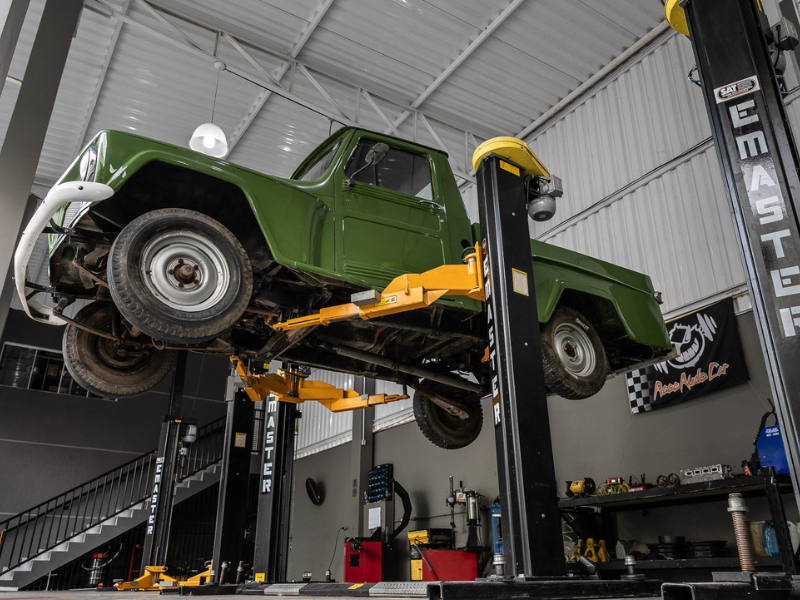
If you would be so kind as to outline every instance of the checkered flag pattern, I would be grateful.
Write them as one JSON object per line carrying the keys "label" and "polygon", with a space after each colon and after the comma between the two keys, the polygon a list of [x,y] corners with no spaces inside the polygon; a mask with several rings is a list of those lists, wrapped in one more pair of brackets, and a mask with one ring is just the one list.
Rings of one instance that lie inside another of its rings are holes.
{"label": "checkered flag pattern", "polygon": [[652,410],[653,390],[653,386],[648,377],[648,372],[652,369],[647,368],[630,371],[626,375],[626,380],[631,412],[632,414],[636,414]]}

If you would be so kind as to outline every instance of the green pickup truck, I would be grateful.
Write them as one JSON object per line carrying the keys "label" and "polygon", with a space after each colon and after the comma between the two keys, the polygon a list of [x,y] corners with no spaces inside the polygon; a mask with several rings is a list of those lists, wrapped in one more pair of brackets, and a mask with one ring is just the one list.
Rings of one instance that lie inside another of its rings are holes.
{"label": "green pickup truck", "polygon": [[[276,323],[350,301],[351,294],[371,289],[380,291],[396,276],[460,262],[463,252],[477,242],[479,227],[470,222],[445,152],[401,139],[347,126],[335,132],[314,150],[288,179],[269,176],[186,149],[118,131],[100,131],[43,200],[23,234],[15,256],[15,282],[27,314],[39,322],[66,326],[63,344],[65,363],[76,381],[90,391],[109,397],[135,396],[153,387],[167,374],[179,349],[321,368],[402,383],[415,390],[413,407],[422,431],[433,443],[446,448],[462,447],[476,438],[482,423],[480,399],[487,392],[488,363],[483,360],[487,342],[482,303],[466,297],[445,297],[425,309],[366,321],[356,319],[290,331],[273,330]],[[585,398],[598,392],[609,375],[662,360],[672,351],[650,279],[646,275],[531,239],[538,313],[548,390],[566,398]],[[26,266],[37,238],[48,232],[50,287],[29,281]],[[62,311],[79,299],[86,304],[70,319]]]}

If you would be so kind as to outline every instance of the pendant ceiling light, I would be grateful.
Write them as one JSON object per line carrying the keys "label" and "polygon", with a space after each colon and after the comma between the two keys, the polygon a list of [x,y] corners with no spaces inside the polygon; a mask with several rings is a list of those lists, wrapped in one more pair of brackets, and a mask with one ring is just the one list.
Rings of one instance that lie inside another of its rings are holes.
{"label": "pendant ceiling light", "polygon": [[211,122],[203,123],[196,128],[189,142],[189,147],[193,150],[211,156],[218,158],[223,158],[228,155],[229,149],[225,134],[219,126],[213,123],[216,103],[216,98],[219,85],[219,79],[220,73],[226,66],[222,61],[218,61],[213,64],[218,71],[212,110]]}

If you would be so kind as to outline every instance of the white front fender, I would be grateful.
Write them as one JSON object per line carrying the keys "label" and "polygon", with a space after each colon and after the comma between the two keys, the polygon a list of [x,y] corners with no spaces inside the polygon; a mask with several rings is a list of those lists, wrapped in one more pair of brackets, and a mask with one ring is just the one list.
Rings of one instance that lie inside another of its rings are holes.
{"label": "white front fender", "polygon": [[26,296],[33,288],[26,287],[28,262],[39,237],[54,215],[63,205],[74,202],[92,204],[106,199],[114,194],[114,190],[108,185],[92,182],[73,182],[61,183],[51,189],[24,230],[14,256],[14,275],[16,288],[24,309],[29,316],[37,321],[54,325],[64,325],[64,321],[53,315],[52,308],[42,304],[32,296],[29,300]]}

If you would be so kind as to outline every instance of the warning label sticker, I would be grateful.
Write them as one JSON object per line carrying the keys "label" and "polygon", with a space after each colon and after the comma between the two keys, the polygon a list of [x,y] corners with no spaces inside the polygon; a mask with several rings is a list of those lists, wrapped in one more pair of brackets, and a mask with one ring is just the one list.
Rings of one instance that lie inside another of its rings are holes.
{"label": "warning label sticker", "polygon": [[512,268],[512,283],[513,291],[522,295],[529,296],[528,275],[523,271]]}

